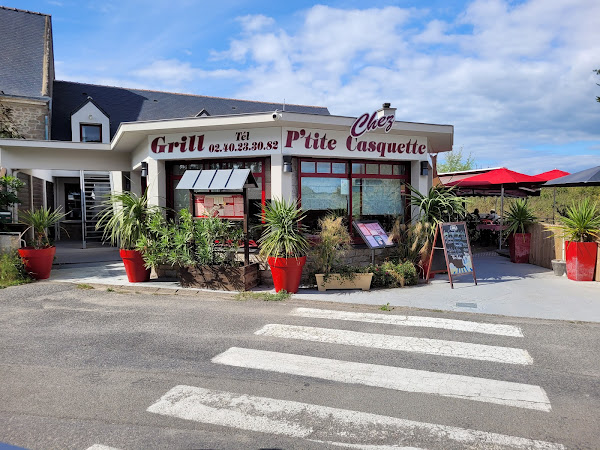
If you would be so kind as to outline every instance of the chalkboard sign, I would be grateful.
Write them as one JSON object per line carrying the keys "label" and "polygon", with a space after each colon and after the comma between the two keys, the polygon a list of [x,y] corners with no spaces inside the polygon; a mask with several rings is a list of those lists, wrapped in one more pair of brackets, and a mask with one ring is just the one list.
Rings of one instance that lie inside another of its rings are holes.
{"label": "chalkboard sign", "polygon": [[475,284],[477,284],[468,235],[465,221],[456,223],[442,223],[437,226],[435,234],[434,242],[427,275],[427,280],[430,273],[447,272],[450,280],[451,286],[453,289],[453,277],[472,273]]}

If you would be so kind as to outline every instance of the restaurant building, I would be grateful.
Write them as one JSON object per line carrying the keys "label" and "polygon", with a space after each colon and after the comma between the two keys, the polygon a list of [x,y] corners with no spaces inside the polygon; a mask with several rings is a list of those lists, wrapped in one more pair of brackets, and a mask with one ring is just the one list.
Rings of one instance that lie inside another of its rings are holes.
{"label": "restaurant building", "polygon": [[[51,16],[0,7],[0,44],[6,49],[0,57],[0,84],[0,106],[10,109],[10,118],[23,139],[0,138],[0,165],[26,182],[20,210],[39,206],[62,207],[68,214],[65,225],[71,239],[98,240],[94,218],[97,204],[111,191],[130,190],[140,192],[147,188],[150,202],[177,210],[196,206],[189,198],[189,191],[174,189],[186,169],[250,168],[259,187],[249,190],[251,213],[260,211],[261,204],[275,197],[298,198],[307,214],[307,226],[314,229],[318,218],[330,211],[346,216],[349,223],[357,219],[377,219],[388,229],[398,215],[410,220],[406,184],[410,184],[423,193],[431,187],[430,155],[452,150],[453,126],[397,121],[394,108],[387,104],[375,111],[366,110],[357,117],[332,116],[326,107],[282,104],[140,90],[54,80]],[[216,198],[217,206],[222,206],[225,218],[237,214],[225,198]],[[40,36],[34,45],[24,35]],[[24,71],[32,76],[19,77]]]}

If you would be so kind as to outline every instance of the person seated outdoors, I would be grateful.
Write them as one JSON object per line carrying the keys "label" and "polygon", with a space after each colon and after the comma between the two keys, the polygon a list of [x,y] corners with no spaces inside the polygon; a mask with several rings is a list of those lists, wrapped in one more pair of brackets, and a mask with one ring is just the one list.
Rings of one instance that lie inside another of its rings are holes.
{"label": "person seated outdoors", "polygon": [[492,222],[496,222],[499,218],[499,215],[497,215],[495,210],[491,209],[493,210],[490,210],[490,214],[488,215],[488,219],[492,221]]}

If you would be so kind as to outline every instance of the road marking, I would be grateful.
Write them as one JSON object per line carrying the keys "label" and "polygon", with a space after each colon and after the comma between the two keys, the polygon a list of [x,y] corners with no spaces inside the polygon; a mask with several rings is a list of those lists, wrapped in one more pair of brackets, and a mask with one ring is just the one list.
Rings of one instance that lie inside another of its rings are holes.
{"label": "road marking", "polygon": [[112,447],[107,446],[100,444],[95,444],[85,450],[119,450],[119,449]]}
{"label": "road marking", "polygon": [[354,362],[259,350],[233,347],[211,359],[214,363],[311,377],[346,383],[352,383],[410,392],[433,394],[449,397],[545,411],[551,411],[550,402],[544,390],[539,386],[474,377]]}
{"label": "road marking", "polygon": [[277,324],[268,324],[254,334],[259,335],[282,338],[296,339],[327,343],[420,353],[434,355],[464,358],[511,364],[529,365],[533,364],[533,360],[527,351],[522,349],[493,346],[452,341],[367,333],[344,330]]}
{"label": "road marking", "polygon": [[467,321],[419,316],[392,315],[369,313],[363,313],[307,308],[297,308],[289,314],[304,317],[377,323],[404,326],[438,328],[487,334],[501,335],[515,337],[524,337],[520,328],[512,325],[481,323]]}
{"label": "road marking", "polygon": [[420,445],[438,448],[446,448],[456,443],[483,449],[565,449],[562,445],[536,440],[468,429],[414,421],[379,415],[310,404],[180,385],[173,388],[147,409],[148,412],[209,424],[230,427],[243,430],[307,439],[318,442],[352,448],[393,449],[397,450],[403,446]]}

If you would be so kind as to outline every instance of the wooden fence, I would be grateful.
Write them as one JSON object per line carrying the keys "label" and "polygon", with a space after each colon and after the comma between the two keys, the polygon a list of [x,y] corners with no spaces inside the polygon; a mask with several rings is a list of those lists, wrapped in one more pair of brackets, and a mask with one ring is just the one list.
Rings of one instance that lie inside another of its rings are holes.
{"label": "wooden fence", "polygon": [[531,246],[529,263],[550,269],[552,268],[551,261],[554,259],[563,259],[562,243],[562,239],[554,237],[552,231],[548,228],[552,224],[544,223],[537,223],[529,227],[531,234]]}

